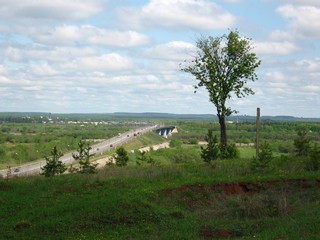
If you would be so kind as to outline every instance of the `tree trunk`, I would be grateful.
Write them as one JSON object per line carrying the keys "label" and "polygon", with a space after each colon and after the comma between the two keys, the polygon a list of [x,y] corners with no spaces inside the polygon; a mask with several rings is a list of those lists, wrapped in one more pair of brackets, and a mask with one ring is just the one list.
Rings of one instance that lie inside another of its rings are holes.
{"label": "tree trunk", "polygon": [[218,115],[220,127],[220,143],[223,150],[227,151],[227,134],[226,129],[225,116],[223,115]]}

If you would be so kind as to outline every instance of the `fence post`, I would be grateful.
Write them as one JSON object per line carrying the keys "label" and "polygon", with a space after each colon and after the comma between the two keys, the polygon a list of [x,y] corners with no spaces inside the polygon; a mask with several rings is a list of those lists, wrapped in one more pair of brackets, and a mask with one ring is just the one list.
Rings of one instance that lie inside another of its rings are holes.
{"label": "fence post", "polygon": [[260,108],[257,108],[256,126],[256,158],[258,158],[259,154],[259,141],[260,125]]}

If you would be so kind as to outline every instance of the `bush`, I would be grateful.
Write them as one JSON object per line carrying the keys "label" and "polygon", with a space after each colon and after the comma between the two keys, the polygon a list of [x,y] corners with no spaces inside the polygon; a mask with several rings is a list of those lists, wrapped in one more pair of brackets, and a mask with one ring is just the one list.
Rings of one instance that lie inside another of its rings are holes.
{"label": "bush", "polygon": [[177,147],[175,148],[181,147],[182,143],[181,140],[175,139],[171,139],[169,146],[173,148],[173,147]]}
{"label": "bush", "polygon": [[91,174],[96,173],[97,173],[96,166],[97,168],[97,164],[93,163],[90,162],[90,157],[94,156],[94,154],[90,154],[90,150],[93,149],[88,145],[90,144],[85,144],[84,142],[80,140],[80,141],[78,144],[78,154],[72,154],[72,155],[74,159],[79,161],[80,167],[79,173]]}
{"label": "bush", "polygon": [[318,144],[316,143],[315,142],[312,148],[310,148],[307,160],[306,161],[306,169],[311,171],[315,171],[320,169],[320,148]]}
{"label": "bush", "polygon": [[205,138],[208,143],[206,147],[207,148],[201,147],[201,158],[202,158],[204,162],[209,163],[214,160],[218,159],[219,155],[219,146],[217,138],[217,135],[213,136],[213,130],[209,129],[207,134]]}
{"label": "bush", "polygon": [[189,140],[189,144],[197,145],[198,143],[198,139],[196,138],[192,138],[190,139]]}
{"label": "bush", "polygon": [[116,165],[121,167],[126,166],[128,161],[129,161],[128,152],[123,148],[125,147],[119,147],[116,151],[116,156],[115,154],[114,158],[116,162]]}
{"label": "bush", "polygon": [[298,136],[295,140],[294,138],[294,143],[295,151],[297,156],[307,156],[310,148],[310,139],[307,138],[307,131],[305,130],[298,130],[297,133]]}
{"label": "bush", "polygon": [[253,158],[252,162],[250,167],[252,171],[257,172],[263,172],[269,165],[272,159],[273,159],[273,155],[272,150],[270,146],[267,142],[264,142],[261,146],[260,150],[259,155],[257,158]]}
{"label": "bush", "polygon": [[51,152],[51,157],[46,156],[45,158],[46,162],[46,165],[40,169],[42,170],[41,175],[43,175],[46,177],[51,177],[56,175],[57,174],[61,174],[65,172],[66,170],[65,164],[60,161],[59,158],[64,155],[62,153],[58,151],[56,147],[55,146]]}
{"label": "bush", "polygon": [[175,163],[191,163],[195,162],[200,161],[199,153],[193,148],[179,148],[175,150],[173,155],[170,158],[171,161]]}
{"label": "bush", "polygon": [[220,158],[225,159],[235,159],[240,157],[240,153],[238,149],[235,145],[236,144],[232,144],[227,146],[227,151],[224,151],[220,149]]}

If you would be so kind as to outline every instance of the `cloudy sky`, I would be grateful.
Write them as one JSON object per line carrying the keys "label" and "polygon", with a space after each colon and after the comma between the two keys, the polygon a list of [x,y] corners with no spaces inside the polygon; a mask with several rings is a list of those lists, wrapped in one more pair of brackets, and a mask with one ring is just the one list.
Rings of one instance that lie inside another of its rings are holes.
{"label": "cloudy sky", "polygon": [[240,115],[254,115],[257,107],[261,108],[261,115],[290,115],[300,117],[320,117],[320,0],[67,0],[0,0],[0,111],[25,111],[67,113],[154,112],[181,113],[216,113],[205,89],[193,94],[195,81],[193,77],[179,70],[179,64],[191,58],[195,48],[195,41],[202,36],[220,36],[232,29],[238,29],[241,35],[252,39],[255,52],[263,62],[257,72],[260,80],[250,85],[257,94],[241,99],[232,99],[228,104],[238,110]]}

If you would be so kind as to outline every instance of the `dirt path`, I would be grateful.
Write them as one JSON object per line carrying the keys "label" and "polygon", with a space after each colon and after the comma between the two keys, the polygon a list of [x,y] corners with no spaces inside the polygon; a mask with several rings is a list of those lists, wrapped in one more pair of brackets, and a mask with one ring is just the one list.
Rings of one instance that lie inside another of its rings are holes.
{"label": "dirt path", "polygon": [[[169,148],[169,142],[164,142],[166,143],[163,143],[155,145],[142,148],[138,149],[138,151],[143,152],[143,151],[146,152],[150,151],[151,147],[154,150],[156,150],[164,148]],[[97,164],[97,168],[101,168],[105,166],[107,162],[108,163],[110,162],[114,163],[114,160],[112,156],[107,156],[109,157],[106,157],[99,159],[95,161],[98,165]]]}

